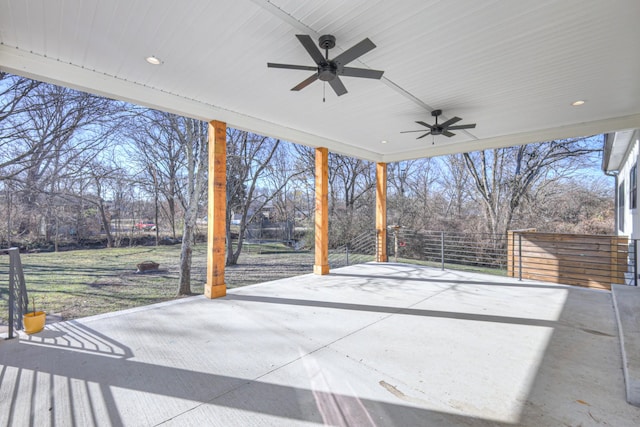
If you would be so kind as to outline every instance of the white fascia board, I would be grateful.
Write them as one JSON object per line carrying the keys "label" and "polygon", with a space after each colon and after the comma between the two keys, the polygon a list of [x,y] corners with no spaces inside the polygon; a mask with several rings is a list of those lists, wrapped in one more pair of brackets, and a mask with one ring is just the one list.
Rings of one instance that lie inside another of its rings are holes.
{"label": "white fascia board", "polygon": [[312,147],[326,147],[332,152],[376,162],[381,160],[381,154],[281,125],[218,106],[205,103],[151,87],[121,79],[108,75],[6,46],[0,44],[0,69],[6,72],[122,101],[208,122],[214,120],[224,122],[230,127]]}
{"label": "white fascia board", "polygon": [[469,152],[488,149],[516,146],[532,143],[543,142],[602,134],[627,129],[640,128],[640,114],[633,115],[589,122],[585,122],[554,128],[477,140],[463,142],[455,144],[444,144],[439,146],[436,138],[436,145],[430,145],[423,149],[386,155],[383,156],[383,162],[391,162]]}

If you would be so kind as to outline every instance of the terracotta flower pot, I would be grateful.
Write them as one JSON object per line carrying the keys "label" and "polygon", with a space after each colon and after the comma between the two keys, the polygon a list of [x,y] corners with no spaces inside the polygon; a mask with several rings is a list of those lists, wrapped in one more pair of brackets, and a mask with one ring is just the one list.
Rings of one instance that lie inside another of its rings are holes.
{"label": "terracotta flower pot", "polygon": [[44,328],[46,317],[45,311],[38,311],[36,312],[30,312],[23,315],[24,330],[27,334],[31,334],[36,333],[40,331]]}

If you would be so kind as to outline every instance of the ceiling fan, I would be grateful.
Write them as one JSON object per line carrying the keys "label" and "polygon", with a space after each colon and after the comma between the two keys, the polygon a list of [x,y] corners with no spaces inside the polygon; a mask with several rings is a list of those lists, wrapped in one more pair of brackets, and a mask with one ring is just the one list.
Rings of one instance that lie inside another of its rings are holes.
{"label": "ceiling fan", "polygon": [[[451,130],[471,129],[475,128],[476,124],[457,125],[453,126],[456,123],[463,119],[458,117],[454,117],[438,125],[438,116],[442,115],[442,110],[437,109],[431,112],[431,114],[435,119],[435,124],[433,125],[428,124],[423,121],[417,121],[415,122],[426,127],[430,130],[417,138],[418,139],[426,137],[428,135],[444,135],[448,137],[451,137],[455,135]],[[421,132],[425,132],[425,130],[414,130],[410,131],[403,131],[400,133]]]}
{"label": "ceiling fan", "polygon": [[298,91],[304,88],[318,79],[325,82],[328,82],[338,96],[345,94],[347,90],[340,78],[340,76],[380,79],[384,72],[375,70],[349,67],[344,66],[375,48],[376,46],[370,39],[366,38],[349,49],[340,54],[333,59],[329,59],[328,50],[335,47],[336,41],[335,36],[329,35],[324,35],[320,37],[318,43],[319,47],[325,50],[324,57],[309,35],[295,35],[317,65],[315,66],[309,66],[273,63],[268,63],[267,66],[271,68],[277,68],[314,71],[314,74],[291,89],[293,91]]}

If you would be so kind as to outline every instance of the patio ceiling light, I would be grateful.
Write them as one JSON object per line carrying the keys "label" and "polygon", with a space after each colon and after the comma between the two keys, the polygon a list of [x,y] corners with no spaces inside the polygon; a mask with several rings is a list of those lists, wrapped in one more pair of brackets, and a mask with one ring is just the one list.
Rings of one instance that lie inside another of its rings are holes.
{"label": "patio ceiling light", "polygon": [[586,103],[585,102],[584,100],[578,100],[571,103],[572,106],[580,106]]}
{"label": "patio ceiling light", "polygon": [[154,56],[149,56],[145,58],[148,63],[152,65],[159,65],[163,62],[160,59]]}
{"label": "patio ceiling light", "polygon": [[389,141],[385,140],[382,140],[381,143],[383,144],[385,144]]}

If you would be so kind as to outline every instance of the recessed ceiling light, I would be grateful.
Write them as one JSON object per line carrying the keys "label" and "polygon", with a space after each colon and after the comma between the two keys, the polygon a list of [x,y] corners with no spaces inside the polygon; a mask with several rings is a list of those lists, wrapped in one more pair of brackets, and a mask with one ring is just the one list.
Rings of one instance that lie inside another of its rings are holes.
{"label": "recessed ceiling light", "polygon": [[385,144],[389,141],[384,140],[381,141],[382,144]]}
{"label": "recessed ceiling light", "polygon": [[586,103],[585,102],[584,100],[579,100],[572,102],[571,106],[580,106]]}
{"label": "recessed ceiling light", "polygon": [[154,65],[159,65],[163,62],[160,59],[154,56],[150,56],[145,58],[148,63]]}

